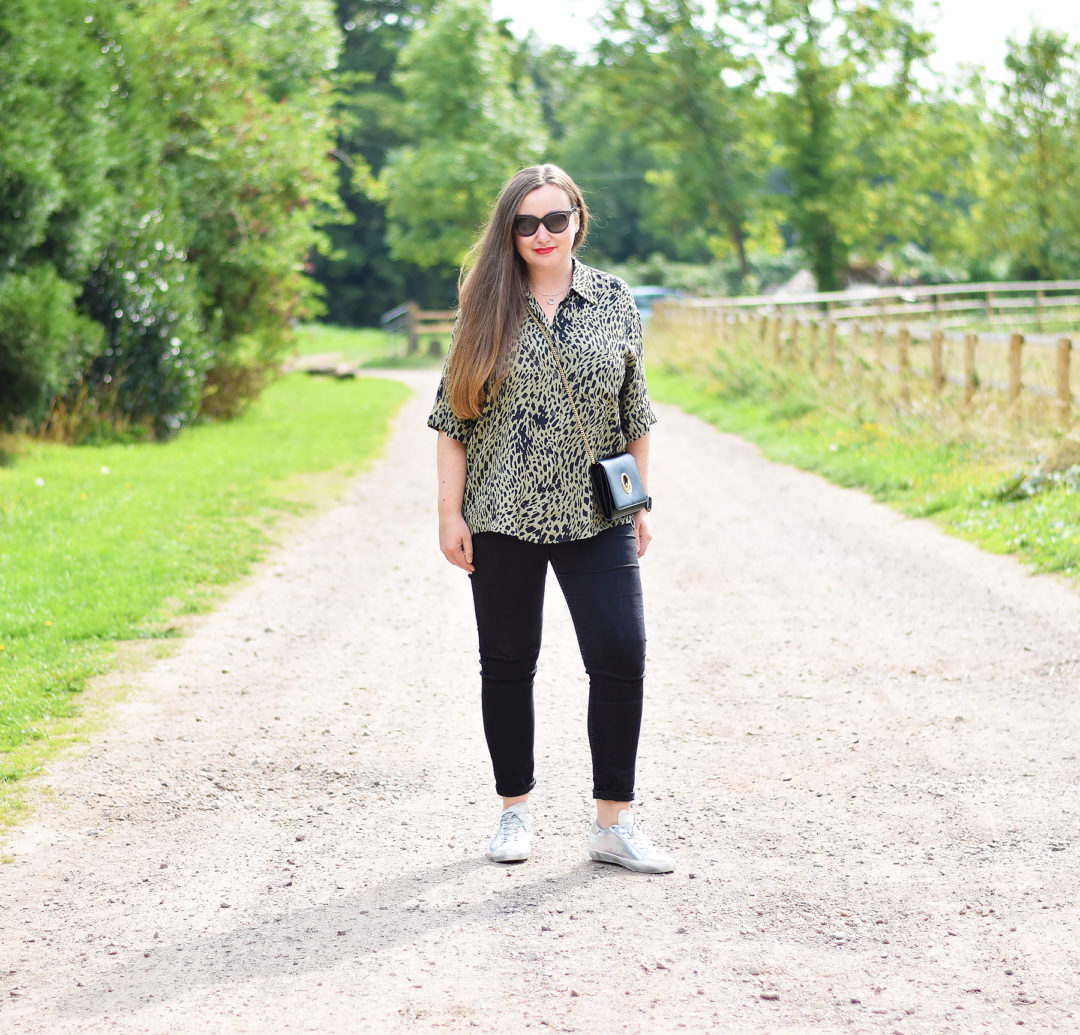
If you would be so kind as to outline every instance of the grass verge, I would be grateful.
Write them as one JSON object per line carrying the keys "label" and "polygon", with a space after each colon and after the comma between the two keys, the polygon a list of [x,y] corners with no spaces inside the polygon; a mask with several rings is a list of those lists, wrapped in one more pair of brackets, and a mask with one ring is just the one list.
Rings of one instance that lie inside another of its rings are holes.
{"label": "grass verge", "polygon": [[[404,341],[399,337],[392,340],[379,328],[356,329],[316,324],[299,326],[297,333],[297,351],[300,356],[333,355],[345,362],[358,362],[360,366],[387,369],[428,369],[442,365],[448,342],[445,335],[429,335],[422,337],[420,350],[407,356],[404,351]],[[432,337],[442,345],[441,354],[433,354],[428,350]]]}
{"label": "grass verge", "polygon": [[8,466],[0,467],[0,825],[18,813],[18,784],[80,727],[87,679],[122,662],[123,642],[166,640],[177,635],[177,617],[206,610],[228,584],[245,574],[271,543],[282,518],[300,514],[341,491],[347,479],[382,450],[390,420],[409,392],[401,383],[377,379],[339,381],[292,375],[273,384],[244,416],[230,423],[196,425],[169,443],[70,447],[27,441],[5,443]]}
{"label": "grass verge", "polygon": [[1080,580],[1080,443],[1060,433],[1025,434],[1005,426],[977,428],[944,415],[885,407],[847,388],[818,385],[809,374],[770,372],[760,359],[734,350],[707,363],[653,361],[649,374],[650,392],[657,401],[674,403],[721,429],[756,443],[768,458],[815,472],[840,485],[862,489],[908,515],[931,518],[947,531],[993,552],[1016,554],[1038,571],[1060,573]]}

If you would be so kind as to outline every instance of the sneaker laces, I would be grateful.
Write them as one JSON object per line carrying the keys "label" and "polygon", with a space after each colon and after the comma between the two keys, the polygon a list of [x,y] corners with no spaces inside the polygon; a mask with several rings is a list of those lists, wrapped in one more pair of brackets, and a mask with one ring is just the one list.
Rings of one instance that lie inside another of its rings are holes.
{"label": "sneaker laces", "polygon": [[527,832],[526,822],[516,811],[506,810],[501,817],[494,841],[495,846],[501,846],[515,837],[519,832]]}
{"label": "sneaker laces", "polygon": [[622,833],[624,837],[634,848],[643,853],[649,853],[655,850],[648,836],[638,823],[635,818],[631,818],[630,823],[626,825],[619,824],[618,828]]}

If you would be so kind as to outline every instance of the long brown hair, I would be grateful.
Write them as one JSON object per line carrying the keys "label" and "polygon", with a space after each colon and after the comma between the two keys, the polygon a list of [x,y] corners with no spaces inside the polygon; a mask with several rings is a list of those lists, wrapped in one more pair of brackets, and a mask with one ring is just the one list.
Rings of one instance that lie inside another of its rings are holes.
{"label": "long brown hair", "polygon": [[513,220],[524,197],[532,191],[549,184],[564,189],[580,218],[572,247],[575,251],[585,240],[589,215],[581,191],[565,171],[551,163],[523,168],[503,186],[480,238],[467,254],[459,278],[459,306],[453,342],[447,363],[446,392],[451,411],[462,420],[479,418],[489,394],[494,398],[506,375],[525,312],[527,281],[526,266],[517,251],[513,237]]}

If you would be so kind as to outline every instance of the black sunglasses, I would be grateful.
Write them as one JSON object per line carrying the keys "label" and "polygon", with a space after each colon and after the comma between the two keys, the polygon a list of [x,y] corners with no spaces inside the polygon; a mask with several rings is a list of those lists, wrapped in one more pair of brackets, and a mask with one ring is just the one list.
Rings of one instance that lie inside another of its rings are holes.
{"label": "black sunglasses", "polygon": [[529,215],[515,215],[513,222],[514,233],[522,237],[530,237],[536,234],[541,223],[553,234],[561,233],[567,229],[571,216],[577,208],[570,209],[550,212],[541,217]]}

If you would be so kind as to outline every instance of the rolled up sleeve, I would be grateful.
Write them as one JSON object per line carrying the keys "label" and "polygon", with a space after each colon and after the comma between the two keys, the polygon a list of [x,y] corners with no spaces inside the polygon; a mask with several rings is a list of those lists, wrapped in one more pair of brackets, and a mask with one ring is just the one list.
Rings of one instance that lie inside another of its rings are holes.
{"label": "rolled up sleeve", "polygon": [[438,387],[434,404],[427,420],[427,426],[435,430],[442,431],[449,437],[466,444],[476,421],[470,420],[463,420],[454,414],[448,402],[446,390],[446,364],[444,363],[442,378]]}
{"label": "rolled up sleeve", "polygon": [[629,310],[626,315],[627,335],[626,374],[619,397],[622,432],[627,441],[633,441],[649,433],[651,426],[657,419],[652,409],[648,394],[645,375],[643,338],[641,317],[628,290]]}

